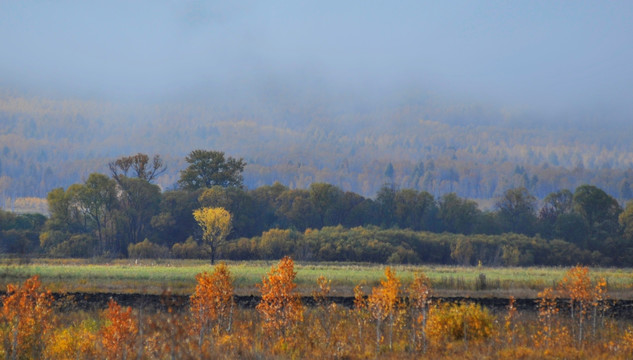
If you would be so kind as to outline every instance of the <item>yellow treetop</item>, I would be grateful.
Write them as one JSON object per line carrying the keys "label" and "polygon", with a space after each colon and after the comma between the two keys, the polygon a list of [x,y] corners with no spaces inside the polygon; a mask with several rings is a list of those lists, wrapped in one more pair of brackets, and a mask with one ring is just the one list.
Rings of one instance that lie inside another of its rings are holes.
{"label": "yellow treetop", "polygon": [[203,231],[203,240],[211,247],[211,262],[214,262],[216,250],[221,242],[227,237],[231,230],[231,214],[223,208],[219,208],[204,207],[193,211],[193,216]]}
{"label": "yellow treetop", "polygon": [[215,208],[205,207],[196,210],[192,213],[195,219],[203,231],[203,239],[206,241],[213,241],[225,238],[229,233],[231,229],[231,214],[223,208]]}
{"label": "yellow treetop", "polygon": [[401,284],[399,279],[396,277],[395,272],[390,267],[386,267],[385,272],[386,279],[380,281],[381,285],[377,287],[372,288],[372,293],[368,299],[368,305],[373,317],[378,320],[383,320],[395,310],[400,292],[400,288]]}

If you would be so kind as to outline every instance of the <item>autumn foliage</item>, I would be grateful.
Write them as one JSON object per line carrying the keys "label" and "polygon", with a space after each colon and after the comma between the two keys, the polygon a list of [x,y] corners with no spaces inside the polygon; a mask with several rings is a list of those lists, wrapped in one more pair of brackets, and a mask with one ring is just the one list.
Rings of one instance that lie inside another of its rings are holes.
{"label": "autumn foliage", "polygon": [[231,331],[232,319],[234,305],[234,290],[230,273],[225,263],[217,264],[212,274],[204,273],[196,275],[196,289],[190,300],[193,323],[193,331],[199,335],[199,344],[202,345],[203,339],[212,332],[217,333]]}
{"label": "autumn foliage", "polygon": [[421,350],[426,351],[427,345],[426,328],[426,324],[428,320],[428,311],[431,301],[432,289],[430,279],[423,273],[417,273],[408,289],[409,302],[411,319],[411,340],[413,347],[417,350]]}
{"label": "autumn foliage", "polygon": [[37,277],[30,278],[21,285],[10,285],[2,299],[0,356],[9,359],[239,359],[276,358],[360,359],[377,358],[400,359],[419,358],[442,359],[561,359],[627,359],[633,357],[633,326],[630,321],[606,317],[607,282],[603,279],[592,279],[588,270],[581,267],[572,268],[557,286],[544,289],[538,295],[536,312],[522,311],[513,297],[509,299],[507,307],[494,311],[470,301],[443,302],[433,298],[432,281],[422,272],[408,281],[401,280],[392,268],[385,268],[385,276],[366,296],[360,284],[354,288],[354,306],[348,308],[332,301],[333,285],[325,276],[318,277],[312,291],[314,306],[304,307],[298,294],[293,260],[286,257],[270,269],[260,285],[261,300],[255,309],[238,308],[234,302],[234,290],[230,271],[225,263],[218,264],[211,273],[198,273],[196,288],[187,305],[179,308],[165,300],[166,311],[123,307],[112,299],[106,309],[97,313],[57,311],[51,293],[44,288]]}
{"label": "autumn foliage", "polygon": [[36,358],[40,357],[44,348],[44,342],[51,329],[52,305],[53,299],[50,291],[43,289],[38,276],[33,276],[25,281],[21,286],[7,285],[7,293],[2,299],[0,331],[3,339],[4,352],[9,359],[21,358]]}
{"label": "autumn foliage", "polygon": [[98,323],[93,319],[85,319],[85,320],[67,327],[59,327],[55,329],[51,336],[51,340],[45,350],[44,357],[49,359],[66,360],[94,358],[98,357],[97,343],[98,335]]}
{"label": "autumn foliage", "polygon": [[129,306],[124,310],[115,300],[111,300],[108,304],[108,309],[105,311],[104,316],[107,325],[102,328],[100,336],[103,349],[107,359],[128,359],[133,356],[138,333],[137,321],[132,314],[132,310]]}
{"label": "autumn foliage", "polygon": [[427,334],[434,344],[442,344],[449,342],[460,340],[467,342],[478,341],[489,338],[493,335],[494,330],[493,326],[495,318],[488,310],[479,305],[472,303],[441,303],[432,306],[429,312],[429,318],[427,322],[426,329]]}
{"label": "autumn foliage", "polygon": [[590,316],[593,321],[592,334],[595,335],[598,317],[603,315],[604,311],[608,307],[606,294],[607,288],[606,280],[603,278],[598,279],[594,285],[589,275],[589,268],[581,266],[575,266],[567,272],[559,284],[558,287],[563,296],[569,299],[571,318],[576,320],[575,328],[577,344],[581,344],[584,340],[586,336],[586,323]]}
{"label": "autumn foliage", "polygon": [[277,266],[273,266],[267,276],[262,279],[262,283],[260,287],[261,295],[261,301],[256,308],[264,320],[263,327],[268,334],[276,334],[282,336],[287,335],[289,329],[295,324],[303,320],[303,308],[300,297],[296,290],[294,263],[290,257],[283,257]]}
{"label": "autumn foliage", "polygon": [[380,286],[372,288],[372,293],[368,299],[368,307],[369,311],[376,323],[376,345],[379,346],[382,340],[381,331],[381,323],[387,319],[389,330],[389,346],[391,349],[392,343],[392,337],[394,318],[399,299],[401,283],[399,279],[395,276],[395,272],[389,266],[385,270],[385,279],[380,281]]}
{"label": "autumn foliage", "polygon": [[214,263],[217,250],[231,231],[231,223],[232,219],[231,215],[226,209],[219,208],[204,207],[193,211],[193,216],[196,221],[202,230],[202,237],[205,243],[210,246],[211,254],[211,263]]}

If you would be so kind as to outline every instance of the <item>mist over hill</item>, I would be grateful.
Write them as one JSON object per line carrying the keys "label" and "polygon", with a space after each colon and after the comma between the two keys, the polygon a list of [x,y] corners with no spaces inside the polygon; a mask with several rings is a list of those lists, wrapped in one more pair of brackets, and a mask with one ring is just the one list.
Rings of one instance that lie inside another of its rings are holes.
{"label": "mist over hill", "polygon": [[0,68],[0,207],[9,198],[46,195],[49,190],[79,182],[95,171],[106,173],[109,160],[139,152],[162,155],[170,169],[157,181],[164,190],[174,187],[186,154],[197,148],[219,150],[246,160],[245,183],[250,189],[276,181],[301,189],[314,182],[327,182],[372,197],[384,182],[430,192],[436,196],[449,192],[475,199],[492,199],[511,187],[524,186],[540,199],[555,190],[591,183],[623,201],[631,197],[633,155],[630,138],[633,112],[633,36],[633,6],[629,3],[570,3],[528,2],[496,3],[404,1],[399,3],[335,2],[244,2],[155,1],[74,3],[8,2],[0,3],[0,36],[4,40]]}
{"label": "mist over hill", "polygon": [[[384,183],[393,183],[400,187],[428,191],[437,196],[450,192],[474,199],[491,199],[512,187],[525,186],[539,198],[564,187],[572,189],[581,184],[592,182],[619,199],[628,199],[633,178],[633,148],[628,137],[632,126],[607,121],[599,125],[590,118],[571,118],[553,122],[528,114],[478,105],[451,104],[434,95],[414,93],[396,100],[364,101],[351,95],[347,97],[307,96],[298,92],[272,94],[265,100],[249,102],[129,103],[68,99],[62,100],[22,96],[4,92],[0,98],[0,173],[2,177],[0,188],[4,197],[45,196],[48,191],[82,181],[92,172],[108,173],[106,164],[117,157],[138,153],[159,154],[166,160],[168,171],[157,181],[163,189],[173,188],[183,167],[185,155],[195,149],[215,149],[246,160],[245,185],[250,188],[280,182],[291,187],[307,188],[312,182],[328,182],[366,196],[373,196]],[[394,173],[385,172],[390,163]]]}

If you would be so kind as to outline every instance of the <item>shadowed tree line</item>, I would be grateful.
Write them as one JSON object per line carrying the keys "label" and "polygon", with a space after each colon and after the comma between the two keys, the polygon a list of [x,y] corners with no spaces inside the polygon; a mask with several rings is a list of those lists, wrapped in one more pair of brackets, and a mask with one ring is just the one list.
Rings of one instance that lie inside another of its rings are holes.
{"label": "shadowed tree line", "polygon": [[[83,183],[52,190],[48,195],[50,218],[1,213],[1,250],[10,253],[31,253],[65,257],[115,256],[150,257],[211,257],[211,253],[227,258],[242,259],[278,258],[293,252],[298,259],[409,262],[471,263],[483,259],[496,264],[568,263],[566,253],[578,255],[573,262],[627,265],[633,260],[633,202],[622,209],[615,199],[596,186],[582,185],[572,191],[564,189],[549,194],[541,203],[524,187],[509,189],[496,201],[493,210],[481,210],[475,201],[449,193],[437,198],[427,192],[385,184],[372,199],[326,183],[313,183],[306,189],[293,189],[279,183],[246,190],[242,183],[243,159],[234,159],[218,151],[194,150],[185,158],[189,166],[181,172],[178,188],[162,192],[152,181],[165,170],[161,157],[139,154],[118,159],[109,164],[110,176],[93,172]],[[203,240],[203,231],[194,217],[194,211],[203,208],[222,208],[230,213],[232,230],[211,248]],[[407,238],[433,238],[431,248],[418,247]],[[517,239],[532,239],[530,249]],[[543,255],[548,252],[561,255],[559,260]],[[354,238],[353,245],[343,245],[345,238]],[[16,222],[31,224],[16,226]],[[381,256],[372,256],[372,250]]]}

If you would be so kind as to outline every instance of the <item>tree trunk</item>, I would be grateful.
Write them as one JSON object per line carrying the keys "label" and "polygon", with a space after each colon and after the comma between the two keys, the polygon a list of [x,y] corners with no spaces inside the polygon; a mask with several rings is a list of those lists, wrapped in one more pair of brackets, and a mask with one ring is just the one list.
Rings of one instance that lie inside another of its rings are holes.
{"label": "tree trunk", "polygon": [[381,319],[376,319],[376,351],[379,352],[380,346],[380,337],[381,339],[380,332]]}
{"label": "tree trunk", "polygon": [[216,250],[214,245],[212,243],[210,247],[211,249],[211,265],[214,265],[215,258],[215,254]]}
{"label": "tree trunk", "polygon": [[392,348],[392,344],[393,332],[394,316],[392,311],[389,316],[389,347],[390,351]]}

